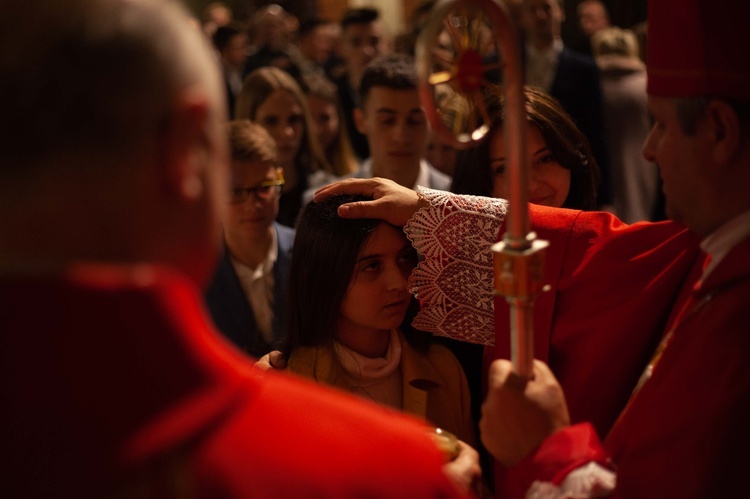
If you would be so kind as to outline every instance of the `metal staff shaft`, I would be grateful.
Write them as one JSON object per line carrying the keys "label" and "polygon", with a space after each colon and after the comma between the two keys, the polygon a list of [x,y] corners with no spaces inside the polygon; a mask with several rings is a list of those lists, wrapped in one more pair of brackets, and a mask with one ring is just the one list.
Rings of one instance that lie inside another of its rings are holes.
{"label": "metal staff shaft", "polygon": [[[435,105],[432,85],[449,82],[460,91],[472,97],[478,109],[485,110],[481,89],[484,67],[476,62],[482,57],[467,47],[459,47],[453,70],[431,75],[432,63],[431,51],[447,15],[458,12],[458,18],[473,7],[480,9],[486,18],[501,55],[504,79],[505,105],[504,135],[510,195],[506,231],[502,242],[492,246],[495,271],[495,294],[504,296],[510,307],[511,357],[516,374],[527,378],[533,375],[533,308],[535,297],[542,289],[544,251],[549,243],[537,239],[529,227],[527,169],[525,159],[525,141],[527,127],[520,48],[514,24],[504,8],[494,0],[440,0],[434,8],[432,16],[423,30],[417,46],[417,65],[420,81],[420,94],[429,119],[434,129],[457,147],[470,147],[487,137],[489,123],[485,123],[472,133],[454,137],[442,121]],[[502,331],[496,331],[496,337],[503,337]]]}

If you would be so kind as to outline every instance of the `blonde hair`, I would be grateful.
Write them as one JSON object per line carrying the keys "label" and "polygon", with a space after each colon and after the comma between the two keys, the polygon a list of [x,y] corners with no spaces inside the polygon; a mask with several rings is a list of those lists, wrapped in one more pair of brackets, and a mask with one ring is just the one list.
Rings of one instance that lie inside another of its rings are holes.
{"label": "blonde hair", "polygon": [[343,113],[339,99],[337,95],[335,85],[329,81],[326,77],[315,74],[304,75],[304,81],[306,88],[305,92],[308,97],[314,96],[331,103],[335,106],[339,119],[339,124],[338,131],[334,140],[324,152],[326,157],[330,163],[333,173],[338,176],[344,176],[355,172],[358,168],[358,164],[350,143]]}
{"label": "blonde hair", "polygon": [[332,169],[322,152],[321,147],[312,131],[313,123],[305,97],[299,85],[292,76],[279,68],[271,67],[261,67],[253,72],[247,77],[237,98],[235,109],[235,118],[242,119],[256,120],[259,107],[264,103],[269,96],[278,90],[287,91],[296,101],[303,111],[304,129],[302,143],[295,159],[295,166],[299,172],[310,173],[321,170],[332,173]]}

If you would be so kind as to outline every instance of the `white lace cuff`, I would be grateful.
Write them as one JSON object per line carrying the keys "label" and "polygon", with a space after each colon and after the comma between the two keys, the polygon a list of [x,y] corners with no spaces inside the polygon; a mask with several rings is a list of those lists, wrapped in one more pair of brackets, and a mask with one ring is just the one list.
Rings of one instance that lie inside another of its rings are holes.
{"label": "white lace cuff", "polygon": [[507,204],[506,200],[456,194],[419,187],[418,191],[430,203],[429,207],[419,210],[407,224],[404,231],[424,260],[419,263],[409,279],[409,289],[422,303],[422,308],[413,322],[415,328],[459,340],[486,345],[494,345],[493,264],[490,248],[497,240],[499,230],[506,216]]}
{"label": "white lace cuff", "polygon": [[616,483],[616,474],[612,471],[601,466],[596,463],[592,462],[586,465],[576,469],[569,473],[561,484],[557,486],[549,482],[533,482],[526,495],[526,499],[578,499],[602,497],[609,495],[614,491]]}

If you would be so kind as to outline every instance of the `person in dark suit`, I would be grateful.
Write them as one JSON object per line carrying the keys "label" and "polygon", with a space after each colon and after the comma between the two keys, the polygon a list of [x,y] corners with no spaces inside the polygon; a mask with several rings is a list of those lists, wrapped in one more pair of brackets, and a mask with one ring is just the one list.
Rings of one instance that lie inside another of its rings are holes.
{"label": "person in dark suit", "polygon": [[212,37],[212,41],[218,53],[225,84],[229,116],[233,118],[236,98],[242,87],[242,83],[245,76],[245,64],[249,43],[249,39],[245,27],[238,23],[231,23],[227,25],[218,27]]}
{"label": "person in dark suit", "polygon": [[526,45],[524,53],[525,75],[526,83],[546,91],[560,103],[587,138],[602,175],[602,181],[598,191],[598,201],[600,206],[611,204],[611,193],[609,176],[608,159],[604,126],[603,101],[599,71],[593,58],[572,50],[564,45],[560,34],[562,23],[565,18],[561,0],[524,0],[521,9],[521,19]]}
{"label": "person in dark suit", "polygon": [[286,302],[288,274],[295,231],[274,221],[279,211],[279,196],[284,182],[281,168],[277,166],[277,149],[273,140],[263,127],[248,120],[236,120],[228,125],[232,162],[232,181],[228,199],[229,205],[222,218],[224,231],[225,249],[218,267],[205,293],[205,299],[215,323],[225,336],[241,349],[252,356],[259,357],[280,345],[286,324]]}
{"label": "person in dark suit", "polygon": [[290,29],[290,14],[281,6],[273,2],[258,9],[252,17],[250,22],[251,46],[251,52],[246,61],[245,68],[245,76],[262,67],[276,67],[288,73],[297,81],[301,81],[301,71],[295,62],[293,54],[294,48],[291,43],[293,35]]}

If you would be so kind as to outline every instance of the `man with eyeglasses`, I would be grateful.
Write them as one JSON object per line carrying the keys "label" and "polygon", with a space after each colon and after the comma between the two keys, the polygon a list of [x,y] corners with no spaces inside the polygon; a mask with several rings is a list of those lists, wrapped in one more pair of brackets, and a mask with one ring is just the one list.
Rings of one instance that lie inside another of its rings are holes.
{"label": "man with eyeglasses", "polygon": [[286,285],[295,233],[292,229],[275,222],[279,209],[279,197],[284,181],[282,171],[277,162],[277,150],[273,139],[264,128],[246,119],[229,122],[228,131],[231,159],[231,182],[227,200],[227,207],[222,217],[225,247],[224,253],[205,295],[206,302],[216,325],[235,345],[252,356],[259,357],[280,346],[286,326]]}

